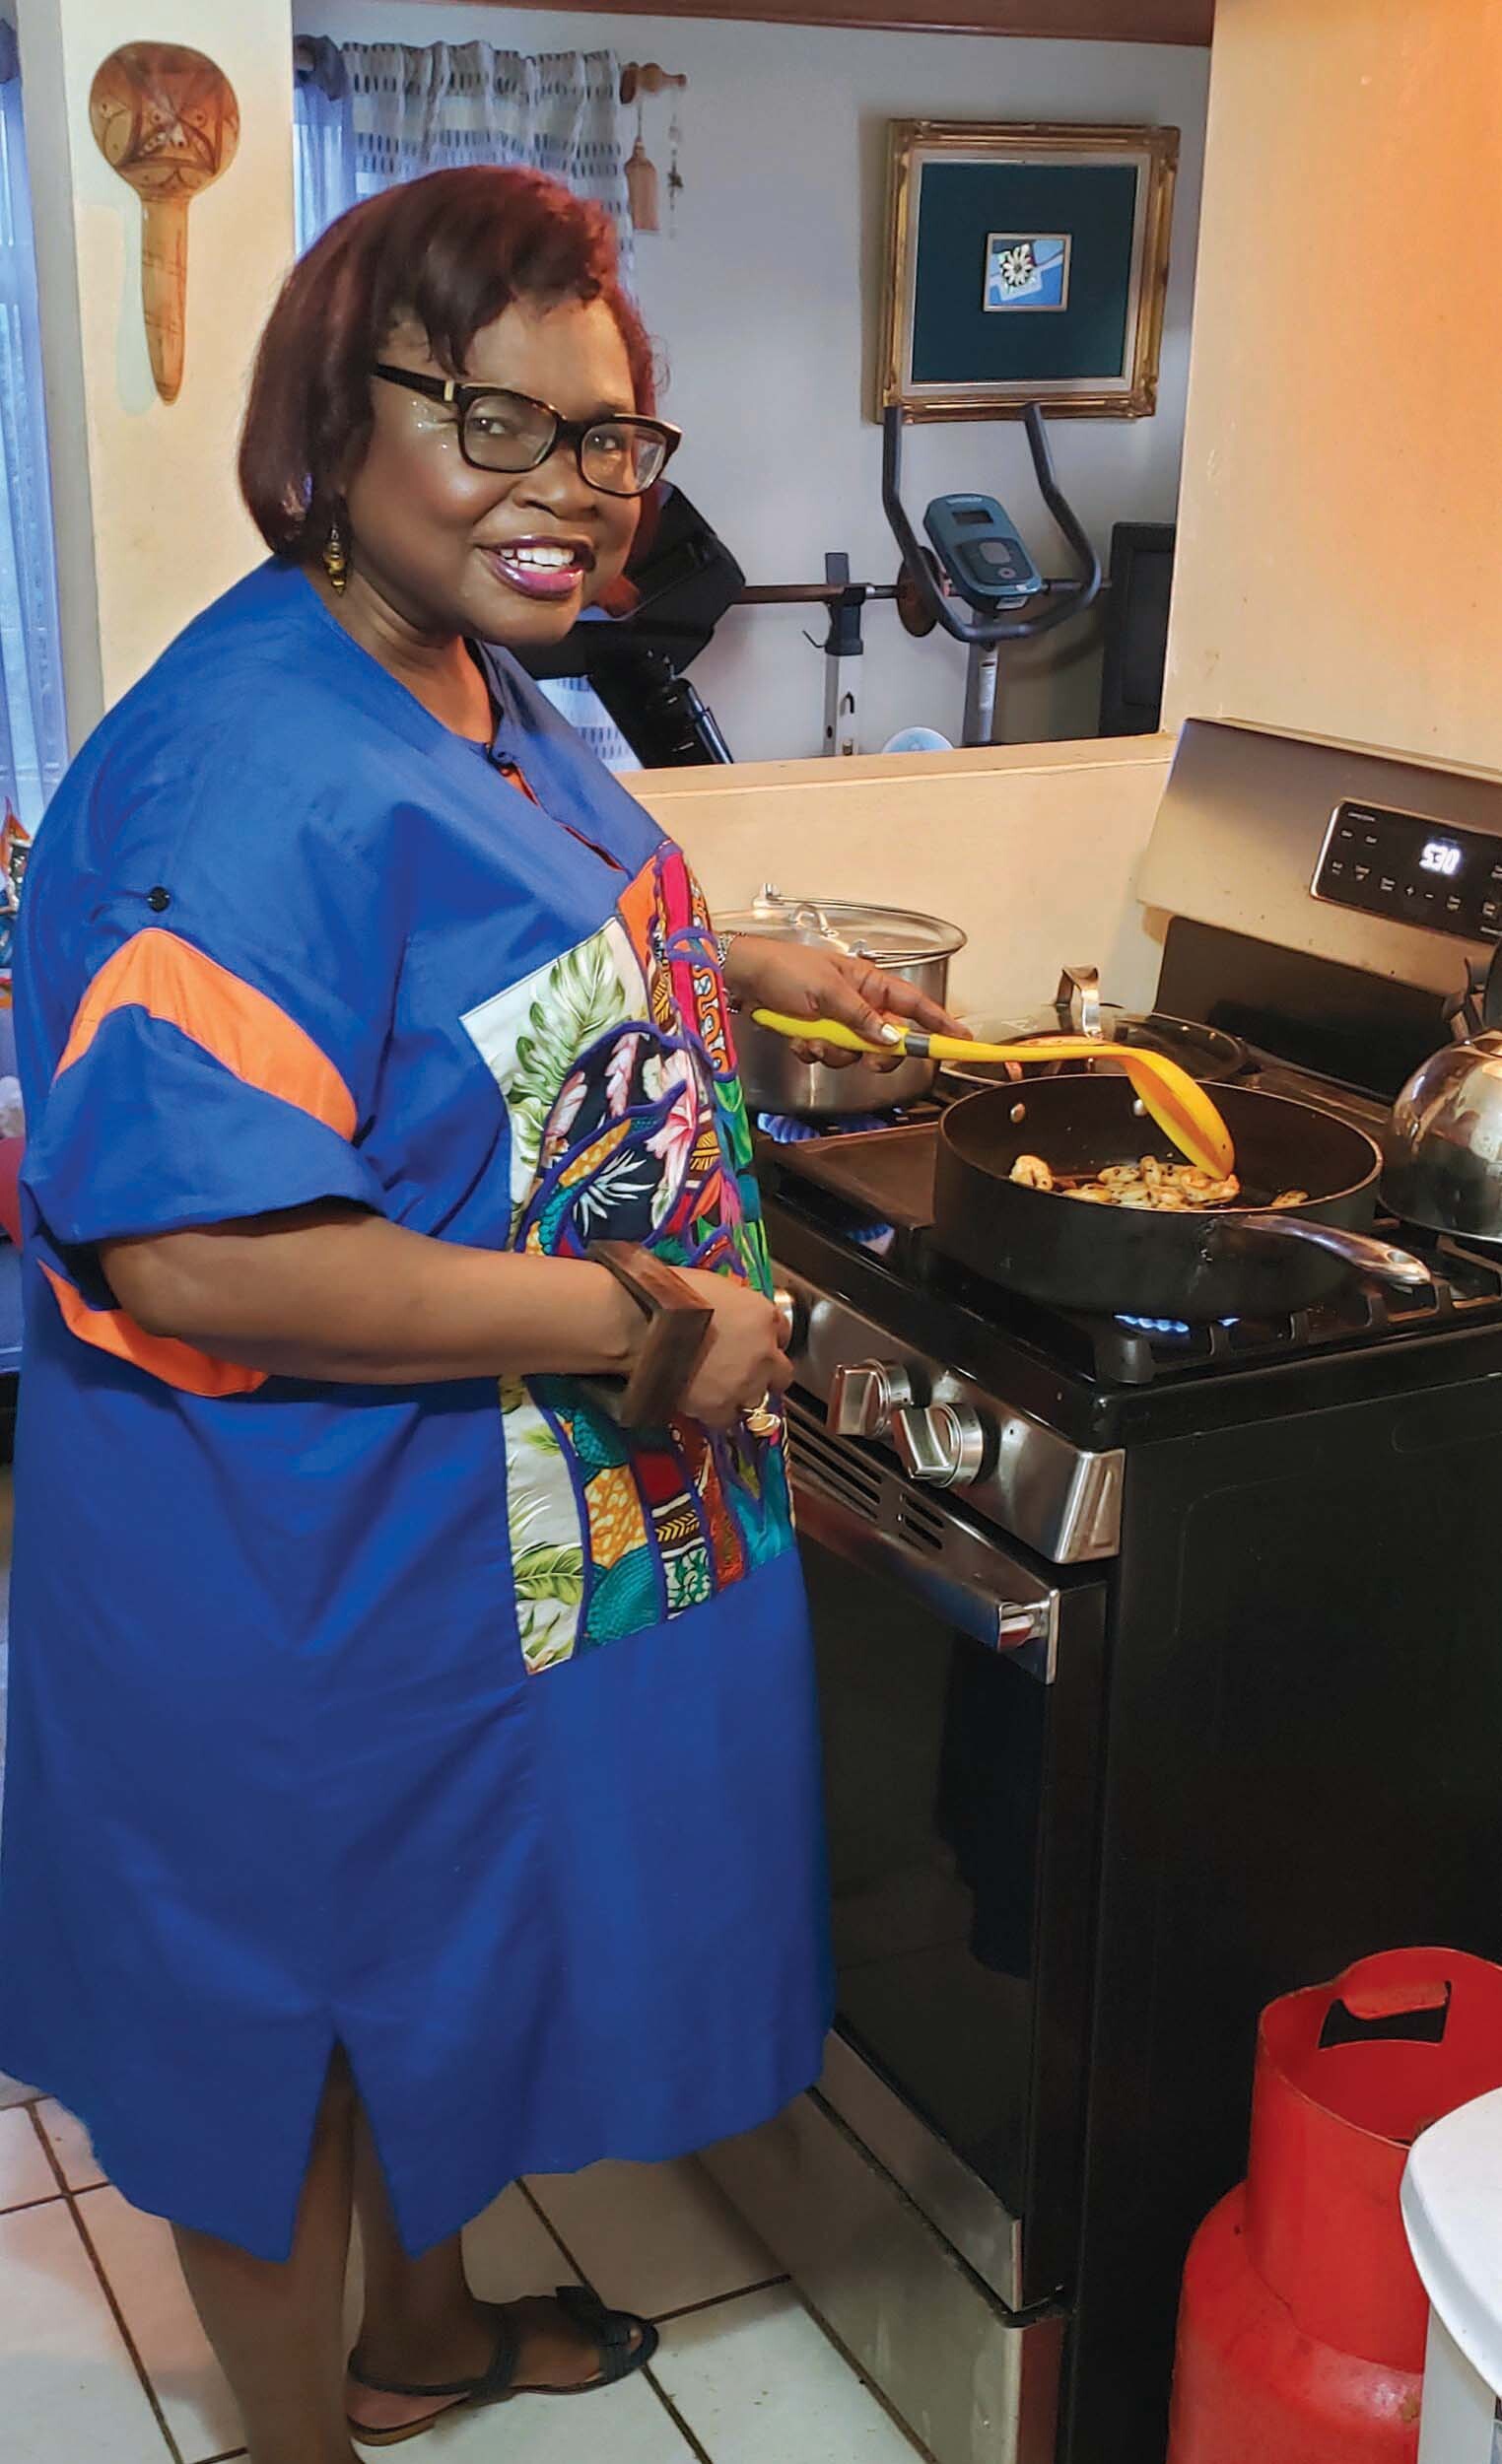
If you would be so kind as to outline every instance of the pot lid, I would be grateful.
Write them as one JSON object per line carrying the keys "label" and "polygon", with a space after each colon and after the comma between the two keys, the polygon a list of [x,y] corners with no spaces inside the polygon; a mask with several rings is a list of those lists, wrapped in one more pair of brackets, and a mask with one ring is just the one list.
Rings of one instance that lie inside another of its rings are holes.
{"label": "pot lid", "polygon": [[967,936],[960,926],[923,913],[849,900],[786,897],[770,884],[764,885],[748,910],[715,914],[716,928],[726,933],[758,933],[815,944],[825,942],[845,952],[895,966],[950,956],[965,944]]}

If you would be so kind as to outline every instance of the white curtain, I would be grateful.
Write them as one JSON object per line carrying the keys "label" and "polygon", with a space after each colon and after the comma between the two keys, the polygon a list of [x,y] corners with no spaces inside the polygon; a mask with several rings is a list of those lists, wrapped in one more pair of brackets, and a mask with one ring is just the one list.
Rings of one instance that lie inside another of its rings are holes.
{"label": "white curtain", "polygon": [[10,26],[0,22],[0,463],[5,497],[0,509],[0,789],[28,828],[34,830],[67,761],[56,583],[43,403],[35,270],[16,38]]}
{"label": "white curtain", "polygon": [[481,164],[522,165],[548,172],[608,209],[615,223],[627,277],[632,271],[632,240],[619,89],[620,66],[615,54],[567,52],[531,57],[478,41],[418,46],[304,39],[296,46],[299,242],[304,246],[348,204],[431,170]]}
{"label": "white curtain", "polygon": [[601,761],[615,773],[632,773],[643,767],[585,676],[540,680],[538,688]]}
{"label": "white curtain", "polygon": [[357,201],[354,135],[349,79],[339,48],[326,38],[299,39],[295,46],[294,130],[296,245],[302,254],[331,222]]}

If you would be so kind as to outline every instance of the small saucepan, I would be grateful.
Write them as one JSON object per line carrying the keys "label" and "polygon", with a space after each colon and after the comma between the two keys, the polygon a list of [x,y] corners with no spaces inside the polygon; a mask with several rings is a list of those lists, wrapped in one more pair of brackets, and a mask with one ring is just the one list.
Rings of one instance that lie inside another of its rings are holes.
{"label": "small saucepan", "polygon": [[[785,898],[768,883],[747,911],[715,915],[716,928],[721,932],[769,934],[870,959],[911,983],[942,1006],[946,998],[949,961],[968,938],[962,928],[929,915],[848,901]],[[816,1121],[889,1111],[928,1094],[939,1071],[935,1061],[914,1057],[887,1070],[859,1061],[841,1070],[802,1061],[787,1041],[743,1017],[736,1021],[735,1040],[740,1073],[750,1111]]]}

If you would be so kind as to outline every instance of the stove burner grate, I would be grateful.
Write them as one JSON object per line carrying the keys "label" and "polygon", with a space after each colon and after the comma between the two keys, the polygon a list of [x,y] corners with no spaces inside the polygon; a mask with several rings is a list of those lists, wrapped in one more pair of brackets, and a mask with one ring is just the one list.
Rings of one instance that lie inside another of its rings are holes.
{"label": "stove burner grate", "polygon": [[[1193,1340],[1195,1331],[1190,1322],[1168,1317],[1154,1317],[1118,1313],[1113,1323],[1129,1332],[1181,1341]],[[1218,1321],[1221,1328],[1228,1330],[1240,1323],[1235,1317]]]}
{"label": "stove burner grate", "polygon": [[831,1135],[846,1135],[880,1129],[888,1126],[878,1115],[852,1115],[819,1122],[807,1121],[796,1116],[774,1113],[758,1113],[755,1117],[756,1129],[779,1145],[793,1145],[819,1139]]}

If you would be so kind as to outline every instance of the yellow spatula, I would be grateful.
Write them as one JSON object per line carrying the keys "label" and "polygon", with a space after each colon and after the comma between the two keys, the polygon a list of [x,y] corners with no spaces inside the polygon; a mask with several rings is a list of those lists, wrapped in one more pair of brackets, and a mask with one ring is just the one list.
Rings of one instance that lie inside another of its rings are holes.
{"label": "yellow spatula", "polygon": [[1109,1056],[1119,1063],[1145,1109],[1179,1150],[1197,1168],[1223,1179],[1234,1167],[1234,1145],[1225,1122],[1201,1085],[1167,1056],[1098,1038],[1058,1034],[1015,1044],[988,1044],[923,1032],[894,1019],[901,1040],[884,1046],[864,1039],[844,1024],[828,1019],[801,1019],[756,1007],[750,1012],[754,1023],[788,1039],[824,1043],[873,1057],[907,1056],[942,1061],[1019,1062]]}

